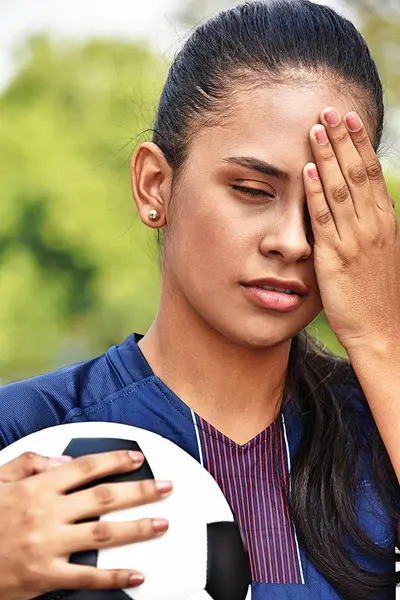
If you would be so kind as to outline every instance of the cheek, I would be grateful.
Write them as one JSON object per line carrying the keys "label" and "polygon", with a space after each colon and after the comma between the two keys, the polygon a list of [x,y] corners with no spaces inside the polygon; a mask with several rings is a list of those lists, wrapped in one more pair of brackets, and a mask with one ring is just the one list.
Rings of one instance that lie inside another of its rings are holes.
{"label": "cheek", "polygon": [[169,259],[172,264],[181,269],[195,269],[196,273],[187,273],[188,276],[199,278],[204,274],[219,273],[219,278],[226,278],[227,274],[237,271],[243,261],[244,256],[249,253],[250,246],[254,245],[255,231],[251,232],[249,226],[238,211],[232,210],[223,197],[217,197],[211,194],[205,195],[205,189],[200,197],[195,194],[187,195],[190,200],[185,203],[185,211],[179,209],[174,216],[170,227],[169,244]]}

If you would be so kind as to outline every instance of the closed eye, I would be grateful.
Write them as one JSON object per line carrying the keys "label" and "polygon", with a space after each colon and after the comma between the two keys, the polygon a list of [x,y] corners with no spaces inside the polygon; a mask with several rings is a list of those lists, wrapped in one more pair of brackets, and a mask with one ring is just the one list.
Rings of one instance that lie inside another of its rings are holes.
{"label": "closed eye", "polygon": [[265,190],[254,188],[245,187],[245,186],[232,185],[231,187],[235,190],[240,192],[240,193],[249,195],[254,196],[264,196],[270,198],[274,198],[274,195],[265,191]]}

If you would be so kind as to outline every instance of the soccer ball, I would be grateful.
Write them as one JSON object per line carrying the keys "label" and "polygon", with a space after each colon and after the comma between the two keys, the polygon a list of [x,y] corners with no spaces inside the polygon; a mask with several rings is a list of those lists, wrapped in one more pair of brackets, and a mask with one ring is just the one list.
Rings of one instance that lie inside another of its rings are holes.
{"label": "soccer ball", "polygon": [[43,596],[48,600],[61,597],[69,600],[251,600],[251,580],[248,554],[238,526],[229,505],[215,480],[196,460],[172,442],[154,433],[128,425],[100,422],[80,422],[48,428],[20,439],[0,452],[0,466],[28,450],[47,456],[69,455],[75,457],[86,454],[122,449],[141,450],[146,460],[139,470],[106,479],[110,481],[134,481],[152,478],[173,481],[174,489],[170,497],[156,503],[115,512],[100,518],[109,521],[125,521],[143,518],[161,517],[168,519],[170,525],[166,534],[153,540],[97,551],[77,553],[69,560],[81,564],[88,564],[106,569],[137,569],[145,573],[145,583],[138,587],[121,591],[64,591],[60,597],[57,592]]}

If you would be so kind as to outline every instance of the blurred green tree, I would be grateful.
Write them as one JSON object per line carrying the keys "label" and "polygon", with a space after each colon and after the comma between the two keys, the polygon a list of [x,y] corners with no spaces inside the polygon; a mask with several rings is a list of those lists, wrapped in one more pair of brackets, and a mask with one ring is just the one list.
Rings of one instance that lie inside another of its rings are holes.
{"label": "blurred green tree", "polygon": [[36,37],[29,42],[20,57],[21,67],[0,98],[1,129],[0,134],[0,192],[2,200],[0,210],[0,346],[0,382],[16,379],[101,351],[109,344],[123,338],[132,328],[145,329],[153,316],[157,298],[158,272],[156,247],[135,218],[129,183],[129,159],[137,141],[145,139],[147,134],[136,136],[151,127],[166,70],[165,63],[143,46],[120,42],[93,41],[83,46],[54,43],[43,37]]}
{"label": "blurred green tree", "polygon": [[[132,204],[128,173],[130,157],[137,143],[149,137],[158,99],[165,77],[167,66],[161,58],[142,45],[113,41],[93,41],[83,45],[55,42],[40,36],[32,39],[20,53],[17,74],[0,95],[1,126],[0,131],[0,328],[0,382],[6,382],[88,357],[121,340],[132,330],[144,331],[150,323],[156,308],[159,280],[158,256],[154,237],[141,227]],[[344,352],[321,316],[311,327],[334,351]],[[400,198],[400,186],[398,180],[391,180],[392,197]]]}

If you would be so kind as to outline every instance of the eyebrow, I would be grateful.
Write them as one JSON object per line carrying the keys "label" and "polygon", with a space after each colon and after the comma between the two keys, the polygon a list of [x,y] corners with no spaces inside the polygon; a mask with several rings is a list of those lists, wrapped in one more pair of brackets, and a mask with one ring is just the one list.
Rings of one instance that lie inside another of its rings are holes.
{"label": "eyebrow", "polygon": [[248,168],[252,170],[257,171],[263,174],[275,177],[280,180],[286,182],[290,180],[290,176],[288,172],[282,170],[266,162],[256,158],[243,156],[244,157],[233,157],[225,157],[222,161]]}

